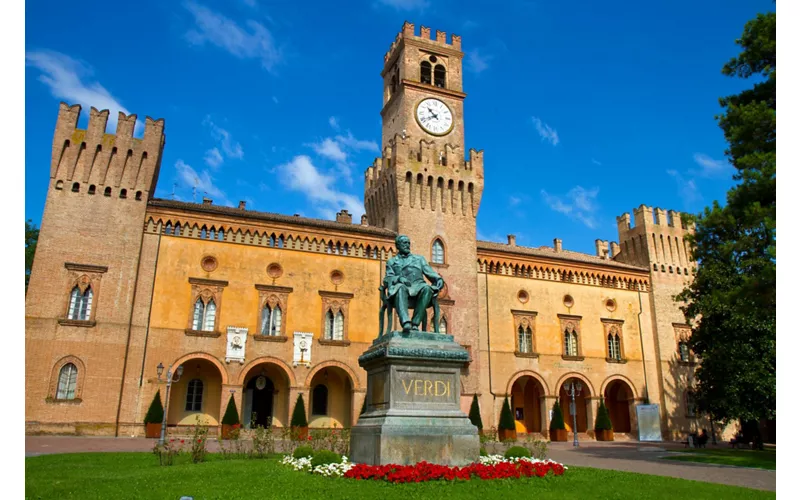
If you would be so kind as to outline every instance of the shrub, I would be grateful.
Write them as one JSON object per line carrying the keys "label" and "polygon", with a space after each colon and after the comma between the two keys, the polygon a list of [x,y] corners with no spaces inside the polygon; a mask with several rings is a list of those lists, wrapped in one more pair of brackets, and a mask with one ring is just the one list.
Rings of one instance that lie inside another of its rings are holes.
{"label": "shrub", "polygon": [[469,418],[472,424],[476,426],[480,430],[484,429],[483,428],[479,405],[476,393],[474,394],[471,406],[469,413]]}
{"label": "shrub", "polygon": [[192,463],[200,463],[205,461],[207,452],[206,445],[207,440],[208,428],[200,424],[199,416],[196,419],[196,424],[193,430],[191,451],[190,449]]}
{"label": "shrub", "polygon": [[604,430],[613,430],[612,425],[607,407],[605,405],[603,400],[601,399],[595,423],[595,430],[599,431]]}
{"label": "shrub", "polygon": [[297,447],[294,451],[292,456],[296,459],[307,457],[314,457],[314,452],[311,446],[302,445]]}
{"label": "shrub", "polygon": [[233,396],[231,395],[224,415],[222,421],[222,425],[234,425],[239,424],[239,417],[235,402]]}
{"label": "shrub", "polygon": [[308,425],[303,397],[302,398],[302,394],[299,394],[294,408],[290,424],[291,427],[307,427]]}
{"label": "shrub", "polygon": [[564,430],[566,429],[560,405],[558,399],[553,403],[552,413],[552,417],[549,428],[551,430]]}
{"label": "shrub", "polygon": [[332,451],[328,450],[320,450],[314,454],[311,463],[312,468],[317,466],[326,465],[333,463],[341,463],[342,459],[340,455]]}
{"label": "shrub", "polygon": [[160,389],[155,395],[144,419],[144,424],[153,423],[162,423],[164,414],[164,409],[161,400]]}
{"label": "shrub", "polygon": [[480,456],[488,456],[488,454],[485,448],[483,447],[481,447],[479,452]]}
{"label": "shrub", "polygon": [[516,429],[514,418],[511,411],[509,402],[507,396],[504,401],[500,416],[498,428],[500,430],[507,430],[511,431]]}
{"label": "shrub", "polygon": [[530,458],[531,454],[529,450],[521,446],[512,446],[505,452],[504,457],[508,459],[513,458],[518,458],[523,457]]}
{"label": "shrub", "polygon": [[367,404],[366,397],[363,402],[362,407],[360,413],[360,415],[362,415],[366,412]]}

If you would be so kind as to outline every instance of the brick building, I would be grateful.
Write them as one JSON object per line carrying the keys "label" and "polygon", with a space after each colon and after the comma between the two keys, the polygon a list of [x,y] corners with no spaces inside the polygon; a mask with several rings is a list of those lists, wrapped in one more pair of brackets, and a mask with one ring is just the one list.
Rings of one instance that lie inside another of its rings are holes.
{"label": "brick building", "polygon": [[132,137],[136,117],[121,114],[115,134],[105,134],[108,112],[91,109],[87,130],[76,129],[81,107],[61,104],[54,134],[49,189],[26,302],[26,432],[141,436],[147,406],[163,383],[157,376],[157,365],[185,367],[181,379],[172,386],[167,421],[172,428],[200,423],[216,427],[232,394],[244,424],[286,426],[298,394],[304,394],[311,427],[350,426],[356,421],[367,391],[366,376],[356,360],[378,334],[379,287],[398,232],[411,236],[412,252],[424,255],[445,279],[440,327],[469,349],[472,361],[462,371],[462,408],[467,411],[473,395],[478,394],[485,428],[496,426],[503,397],[510,396],[520,433],[547,430],[551,407],[567,382],[576,378],[584,384],[578,403],[578,431],[592,427],[599,399],[605,398],[617,433],[637,432],[635,405],[647,400],[660,405],[663,434],[668,440],[708,424],[697,417],[689,394],[694,361],[684,342],[689,329],[671,298],[691,278],[693,266],[684,236],[693,229],[682,225],[679,213],[643,206],[618,218],[619,243],[596,240],[596,255],[568,251],[557,238],[552,247],[522,247],[509,234],[507,245],[476,240],[476,222],[484,181],[483,152],[464,147],[461,38],[422,27],[419,36],[407,22],[384,57],[382,154],[364,173],[365,215],[357,222],[344,209],[331,221],[247,210],[244,201],[236,208],[153,198],[165,142],[164,121],[146,118],[143,139]]}

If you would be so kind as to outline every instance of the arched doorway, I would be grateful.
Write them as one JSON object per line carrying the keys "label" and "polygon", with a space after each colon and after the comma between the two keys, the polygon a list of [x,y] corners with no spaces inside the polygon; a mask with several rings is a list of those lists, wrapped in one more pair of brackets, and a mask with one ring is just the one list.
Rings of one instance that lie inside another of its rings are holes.
{"label": "arched doorway", "polygon": [[325,366],[315,373],[309,386],[310,392],[309,427],[318,428],[350,428],[352,420],[352,400],[353,384],[348,373],[341,368],[334,366]]}
{"label": "arched doorway", "polygon": [[257,376],[251,377],[245,388],[244,397],[245,395],[244,412],[245,420],[249,425],[245,426],[248,428],[262,427],[269,428],[272,424],[275,389],[272,380],[265,374],[260,374]]}
{"label": "arched doorway", "polygon": [[511,391],[511,406],[515,419],[517,432],[526,433],[531,433],[542,432],[541,409],[541,398],[544,396],[545,392],[540,382],[532,376],[522,376],[513,383]]}
{"label": "arched doorway", "polygon": [[242,424],[244,428],[253,428],[259,426],[267,428],[275,426],[280,427],[285,427],[289,425],[288,417],[289,378],[283,368],[269,361],[253,365],[247,372],[242,380],[243,385],[242,402]]}
{"label": "arched doorway", "polygon": [[560,386],[558,394],[566,428],[569,432],[573,432],[573,416],[570,410],[570,405],[572,399],[568,391],[572,382],[581,384],[581,392],[575,396],[575,403],[577,431],[581,433],[585,432],[593,425],[588,421],[586,403],[591,395],[591,391],[587,383],[577,378],[569,378]]}
{"label": "arched doorway", "polygon": [[613,380],[606,388],[604,392],[604,397],[605,403],[608,409],[610,418],[612,422],[613,430],[620,433],[631,433],[631,428],[630,407],[633,396],[632,391],[627,383],[621,380]]}
{"label": "arched doorway", "polygon": [[183,373],[180,379],[172,384],[169,397],[168,426],[191,426],[195,425],[214,426],[219,425],[222,384],[222,376],[217,366],[209,360],[202,358],[191,358],[182,363]]}

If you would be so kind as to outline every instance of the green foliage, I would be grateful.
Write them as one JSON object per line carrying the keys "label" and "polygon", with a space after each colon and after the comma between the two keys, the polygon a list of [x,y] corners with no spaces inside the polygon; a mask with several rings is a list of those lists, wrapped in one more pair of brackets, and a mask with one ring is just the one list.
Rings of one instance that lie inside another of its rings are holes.
{"label": "green foliage", "polygon": [[292,455],[296,459],[307,457],[314,457],[314,452],[312,446],[302,445],[297,447],[294,451]]}
{"label": "green foliage", "polygon": [[26,220],[25,225],[25,290],[27,291],[30,275],[34,258],[39,235],[39,229],[33,224],[31,220]]}
{"label": "green foliage", "polygon": [[367,405],[367,401],[365,396],[365,399],[364,399],[360,413],[360,415],[363,415],[366,411]]}
{"label": "green foliage", "polygon": [[341,455],[329,450],[321,450],[314,453],[311,463],[312,467],[327,465],[333,463],[341,463],[342,459]]}
{"label": "green foliage", "polygon": [[480,456],[488,456],[487,449],[486,451],[485,447],[480,447],[480,453],[479,451]]}
{"label": "green foliage", "polygon": [[530,458],[531,454],[529,450],[524,447],[520,446],[512,446],[505,453],[503,457],[508,459],[513,458],[518,458],[523,457]]}
{"label": "green foliage", "polygon": [[498,428],[500,430],[516,430],[514,419],[511,411],[509,402],[507,396],[504,401],[500,416]]}
{"label": "green foliage", "polygon": [[551,430],[564,430],[566,429],[560,405],[558,399],[553,403],[552,413],[552,417],[549,428]]}
{"label": "green foliage", "polygon": [[224,415],[222,420],[222,424],[227,425],[234,425],[240,423],[239,416],[233,396],[231,395]]}
{"label": "green foliage", "polygon": [[476,426],[481,431],[483,427],[477,395],[475,394],[472,401],[471,406],[469,413],[469,418],[472,424]]}
{"label": "green foliage", "polygon": [[604,403],[604,399],[600,399],[600,404],[598,408],[595,424],[595,430],[599,431],[602,430],[613,430],[608,410]]}
{"label": "green foliage", "polygon": [[290,425],[292,427],[307,427],[308,425],[306,414],[305,406],[302,394],[299,394],[293,411],[291,420]]}
{"label": "green foliage", "polygon": [[144,424],[153,423],[162,423],[164,415],[164,409],[161,401],[160,390],[154,395],[154,397],[144,419]]}
{"label": "green foliage", "polygon": [[722,74],[744,78],[756,77],[753,88],[719,99],[724,112],[716,117],[729,145],[726,154],[735,171],[733,179],[739,182],[727,192],[727,205],[722,206],[716,201],[696,218],[695,234],[687,238],[694,246],[693,259],[699,263],[694,281],[677,296],[687,321],[693,328],[689,344],[691,350],[701,361],[696,372],[695,396],[699,409],[717,420],[774,418],[776,405],[776,16],[773,12],[759,15],[746,23],[742,37],[735,42],[742,47],[742,52],[723,66]]}

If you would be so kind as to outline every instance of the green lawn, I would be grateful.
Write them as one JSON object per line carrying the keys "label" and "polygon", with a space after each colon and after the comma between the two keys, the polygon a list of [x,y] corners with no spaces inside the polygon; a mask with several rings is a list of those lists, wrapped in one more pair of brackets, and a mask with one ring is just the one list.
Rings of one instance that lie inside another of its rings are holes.
{"label": "green lawn", "polygon": [[701,449],[694,449],[680,450],[687,455],[666,457],[667,459],[681,461],[707,463],[776,470],[776,453],[774,449],[767,449],[763,451],[759,451],[742,449],[724,449],[726,448],[714,449],[703,448]]}
{"label": "green lawn", "polygon": [[569,468],[562,477],[529,478],[518,480],[473,480],[466,482],[437,482],[397,485],[374,481],[358,481],[341,478],[326,478],[292,470],[275,459],[253,460],[223,460],[216,456],[201,464],[188,464],[185,457],[171,467],[160,467],[154,455],[146,453],[87,453],[51,455],[26,458],[26,499],[179,499],[182,494],[196,499],[262,499],[281,498],[304,499],[323,498],[327,500],[343,499],[432,498],[471,498],[483,500],[516,498],[559,499],[567,498],[646,499],[674,498],[743,499],[775,498],[775,493],[664,477],[577,467]]}

